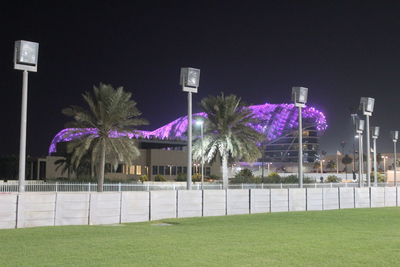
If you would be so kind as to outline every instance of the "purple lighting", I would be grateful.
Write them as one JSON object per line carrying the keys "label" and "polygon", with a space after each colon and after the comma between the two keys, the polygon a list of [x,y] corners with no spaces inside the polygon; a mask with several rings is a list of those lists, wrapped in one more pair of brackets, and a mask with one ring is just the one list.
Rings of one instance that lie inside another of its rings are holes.
{"label": "purple lighting", "polygon": [[[298,112],[294,104],[274,104],[264,103],[266,104],[249,106],[256,118],[261,122],[256,125],[250,125],[256,130],[264,134],[269,141],[271,141],[281,136],[287,131],[291,129],[297,129],[298,125]],[[118,132],[114,131],[110,132],[109,136],[113,138],[124,137],[142,139],[155,139],[186,140],[185,133],[187,129],[187,116],[183,116],[153,131]],[[57,143],[66,142],[89,135],[97,136],[97,130],[92,128],[81,129],[77,128],[66,128],[59,132],[53,139],[49,148],[49,154],[56,152]],[[303,110],[303,119],[313,125],[318,132],[324,132],[327,128],[326,117],[322,112],[312,107],[306,106]],[[206,117],[205,113],[192,114],[195,117]]]}

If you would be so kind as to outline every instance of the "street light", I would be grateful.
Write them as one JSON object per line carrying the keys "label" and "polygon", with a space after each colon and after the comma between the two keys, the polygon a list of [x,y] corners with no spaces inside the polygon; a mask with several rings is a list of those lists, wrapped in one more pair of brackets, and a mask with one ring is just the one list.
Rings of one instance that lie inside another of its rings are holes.
{"label": "street light", "polygon": [[363,187],[363,145],[362,134],[364,130],[364,120],[358,119],[356,121],[356,133],[358,134],[359,148],[359,152],[358,150],[359,155],[358,159],[359,167],[359,186],[362,187]]}
{"label": "street light", "polygon": [[200,126],[201,136],[201,152],[202,156],[201,163],[201,187],[203,191],[204,179],[204,142],[203,144],[204,136],[204,127],[203,129],[204,121],[202,120],[197,120],[196,123],[196,125]]}
{"label": "street light", "polygon": [[377,162],[376,145],[376,141],[379,136],[379,132],[380,128],[381,127],[375,126],[371,128],[373,143],[373,150],[374,174],[374,186],[377,187],[377,173],[378,175],[377,168]]}
{"label": "street light", "polygon": [[21,115],[20,143],[19,162],[19,192],[25,192],[25,173],[26,151],[26,144],[27,110],[28,86],[28,71],[37,72],[38,54],[39,47],[39,43],[21,40],[15,42],[14,49],[14,69],[23,70],[22,96]]}
{"label": "street light", "polygon": [[302,87],[292,87],[292,101],[294,101],[296,107],[298,107],[298,120],[299,132],[298,139],[299,139],[298,143],[299,147],[298,158],[298,169],[299,187],[302,188],[303,186],[303,157],[302,136],[302,108],[306,106],[305,105],[307,101],[308,92],[308,88]]}
{"label": "street light", "polygon": [[361,97],[360,102],[360,108],[365,116],[366,122],[366,132],[367,160],[367,172],[366,170],[368,186],[369,187],[371,186],[370,182],[371,164],[371,157],[370,134],[369,117],[372,116],[372,111],[373,113],[375,99],[374,98],[366,97]]}
{"label": "street light", "polygon": [[397,181],[396,177],[397,173],[396,163],[397,159],[396,150],[396,145],[398,138],[398,133],[400,132],[396,131],[391,131],[391,135],[394,146],[394,183],[395,187],[397,185]]}
{"label": "street light", "polygon": [[192,177],[192,93],[196,93],[199,85],[200,74],[200,70],[193,68],[187,67],[185,68],[181,68],[180,77],[180,84],[184,92],[188,92],[188,122],[187,126],[188,130],[188,152],[187,173],[187,189],[191,191]]}
{"label": "street light", "polygon": [[386,176],[386,159],[388,159],[388,157],[386,156],[382,156],[384,163],[384,172]]}

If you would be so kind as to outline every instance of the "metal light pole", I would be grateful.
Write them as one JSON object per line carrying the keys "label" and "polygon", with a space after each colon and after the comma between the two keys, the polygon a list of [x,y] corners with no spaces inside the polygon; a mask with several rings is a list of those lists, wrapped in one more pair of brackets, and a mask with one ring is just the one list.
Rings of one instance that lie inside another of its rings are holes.
{"label": "metal light pole", "polygon": [[373,154],[374,172],[374,186],[377,187],[377,179],[378,181],[377,174],[378,176],[377,167],[377,162],[376,145],[376,141],[379,136],[379,132],[380,128],[377,126],[371,128],[372,132],[373,146]]}
{"label": "metal light pole", "polygon": [[398,131],[391,131],[391,135],[394,147],[394,185],[397,186],[397,169],[396,162],[397,164],[396,146],[398,138]]}
{"label": "metal light pole", "polygon": [[181,68],[180,77],[180,83],[183,91],[188,92],[188,123],[187,127],[188,131],[188,152],[187,173],[187,189],[191,191],[192,181],[192,93],[197,93],[198,88],[199,84],[200,74],[200,70],[198,69],[188,67],[186,68]]}
{"label": "metal light pole", "polygon": [[389,157],[385,156],[382,156],[383,160],[384,168],[384,172],[386,176],[386,159]]}
{"label": "metal light pole", "polygon": [[299,187],[302,188],[303,186],[303,154],[302,133],[302,108],[305,107],[305,103],[307,102],[308,88],[302,87],[292,87],[292,101],[294,101],[296,107],[298,107],[298,127],[299,125],[298,132],[299,132],[298,137],[299,152],[298,153],[298,171]]}
{"label": "metal light pole", "polygon": [[358,119],[356,121],[356,131],[358,135],[359,145],[359,157],[358,161],[359,165],[359,187],[363,187],[363,149],[362,134],[364,130],[364,120]]}
{"label": "metal light pole", "polygon": [[204,181],[204,126],[204,121],[202,120],[198,120],[197,119],[196,124],[200,126],[201,136],[201,151],[202,155],[201,164],[201,187],[203,191]]}
{"label": "metal light pole", "polygon": [[14,69],[23,70],[22,94],[21,117],[20,141],[19,162],[19,192],[25,192],[25,179],[26,149],[27,115],[27,109],[28,87],[28,71],[37,72],[38,53],[39,47],[39,43],[21,40],[15,42],[14,49]]}
{"label": "metal light pole", "polygon": [[367,169],[366,173],[368,185],[369,188],[371,185],[371,181],[370,177],[371,171],[371,154],[370,137],[370,133],[369,118],[372,114],[374,107],[374,103],[375,99],[374,98],[366,97],[361,97],[360,102],[360,108],[365,116],[366,122],[366,135],[367,157]]}

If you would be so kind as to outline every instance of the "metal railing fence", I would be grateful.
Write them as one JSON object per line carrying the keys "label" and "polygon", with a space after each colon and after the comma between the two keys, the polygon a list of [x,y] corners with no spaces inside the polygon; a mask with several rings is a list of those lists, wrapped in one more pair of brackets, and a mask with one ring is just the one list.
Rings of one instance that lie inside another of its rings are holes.
{"label": "metal railing fence", "polygon": [[[85,183],[63,182],[51,182],[37,181],[35,182],[31,181],[25,185],[25,191],[28,192],[97,192],[97,183]],[[139,191],[170,190],[186,190],[186,184],[182,183],[161,183],[107,183],[103,185],[103,192]],[[298,188],[299,184],[229,184],[228,189],[277,189]],[[350,187],[350,188],[359,187],[359,183],[314,183],[310,184],[303,184],[304,188],[327,188]],[[202,188],[201,183],[196,183],[192,185],[192,190],[210,190],[223,189],[223,185],[220,183],[205,183]],[[18,181],[0,182],[0,192],[18,192]],[[393,183],[378,183],[378,187],[390,187],[394,186]]]}

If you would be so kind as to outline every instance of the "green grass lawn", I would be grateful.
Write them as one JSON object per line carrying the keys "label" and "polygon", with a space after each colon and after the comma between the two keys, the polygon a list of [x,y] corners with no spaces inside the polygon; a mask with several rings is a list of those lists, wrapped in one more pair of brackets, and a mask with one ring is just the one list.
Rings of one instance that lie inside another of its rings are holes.
{"label": "green grass lawn", "polygon": [[313,212],[298,212],[184,219],[170,219],[161,221],[172,225],[166,226],[156,226],[161,222],[153,222],[126,224],[118,226],[84,226],[46,227],[23,229],[0,230],[1,249],[0,256],[0,266],[286,266],[290,265],[319,266],[347,266],[351,265],[400,266],[400,208],[382,208],[380,209],[356,209]]}

